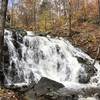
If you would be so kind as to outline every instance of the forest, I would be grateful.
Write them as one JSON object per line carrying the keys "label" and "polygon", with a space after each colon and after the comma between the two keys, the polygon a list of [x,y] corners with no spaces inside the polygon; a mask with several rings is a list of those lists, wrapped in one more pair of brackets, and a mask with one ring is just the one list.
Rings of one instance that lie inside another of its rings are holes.
{"label": "forest", "polygon": [[100,0],[0,0],[0,100],[100,100]]}
{"label": "forest", "polygon": [[[8,6],[7,16],[6,23],[6,27],[17,28],[23,29],[36,32],[47,32],[47,34],[53,36],[70,37],[70,40],[71,38],[73,44],[77,45],[83,49],[87,53],[91,55],[92,57],[96,55],[96,51],[100,42],[100,38],[99,34],[100,28],[99,30],[100,20],[100,1],[98,0],[16,0],[10,0]],[[82,36],[82,40],[81,38]]]}

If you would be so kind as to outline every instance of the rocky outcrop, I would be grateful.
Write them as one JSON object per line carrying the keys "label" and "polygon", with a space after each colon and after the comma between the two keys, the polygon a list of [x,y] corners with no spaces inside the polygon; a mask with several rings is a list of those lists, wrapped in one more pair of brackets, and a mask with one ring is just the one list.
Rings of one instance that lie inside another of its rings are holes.
{"label": "rocky outcrop", "polygon": [[[64,96],[76,95],[80,96],[87,97],[97,96],[99,99],[96,100],[100,100],[100,88],[99,86],[87,85],[81,85],[77,84],[76,86],[68,87],[68,86],[64,88],[59,89],[57,92],[59,95]],[[78,88],[77,89],[77,87],[78,87]],[[72,98],[72,100],[73,100],[73,99]],[[92,100],[92,99],[91,98],[91,100]]]}
{"label": "rocky outcrop", "polygon": [[[2,82],[0,82],[1,84],[5,84],[7,83],[3,81],[5,80],[4,77],[4,73],[7,74],[8,74],[8,72],[9,68],[8,68],[10,65],[10,58],[11,52],[10,54],[7,42],[4,41],[3,51],[4,61],[0,67],[0,80],[2,80]],[[20,60],[22,56],[22,52],[20,48],[21,47],[20,44],[23,43],[23,35],[24,37],[27,33],[23,30],[19,29],[12,29],[11,28],[7,29],[7,30],[11,31],[13,39],[12,40],[15,47],[18,51],[19,56],[18,56]],[[16,73],[15,66],[15,65],[12,61],[12,67],[11,65],[12,69],[11,74],[14,76],[17,72]],[[6,32],[5,30],[5,36],[8,36],[9,32]],[[15,80],[21,80],[19,79],[15,78],[17,79]]]}
{"label": "rocky outcrop", "polygon": [[63,86],[62,84],[57,82],[44,77],[42,77],[38,83],[38,84],[35,85],[34,89],[32,89],[29,91],[25,93],[25,98],[27,98],[29,100],[34,100],[32,99],[37,100],[77,100],[77,96],[76,95],[62,96],[57,93],[57,92],[60,88],[64,88],[64,84]]}
{"label": "rocky outcrop", "polygon": [[3,50],[3,55],[4,61],[1,63],[0,68],[0,84],[3,85],[4,85],[4,73],[3,72],[7,73],[8,72],[9,60],[9,52],[8,47],[6,43],[4,43]]}
{"label": "rocky outcrop", "polygon": [[91,63],[88,59],[80,58],[82,57],[77,57],[78,62],[82,65],[82,67],[79,73],[79,83],[89,83],[90,80],[93,75],[96,75],[94,74],[98,71],[97,70],[92,63],[92,61]]}
{"label": "rocky outcrop", "polygon": [[34,88],[34,90],[38,97],[39,96],[43,95],[51,91],[55,91],[59,89],[60,88],[64,87],[64,85],[62,85],[62,84],[57,82],[44,77],[42,77],[38,83]]}
{"label": "rocky outcrop", "polygon": [[29,91],[25,93],[25,98],[28,98],[30,100],[34,100],[32,99],[37,100],[54,100],[51,98],[53,97],[48,94],[51,92],[53,92],[58,90],[59,89],[64,87],[64,85],[62,85],[62,84],[49,79],[44,77],[42,77],[39,82],[35,85],[34,89],[32,89]]}

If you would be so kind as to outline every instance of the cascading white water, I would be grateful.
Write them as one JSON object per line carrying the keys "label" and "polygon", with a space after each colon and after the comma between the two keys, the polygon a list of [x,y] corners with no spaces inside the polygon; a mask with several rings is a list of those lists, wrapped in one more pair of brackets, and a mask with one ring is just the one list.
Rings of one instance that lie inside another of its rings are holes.
{"label": "cascading white water", "polygon": [[[28,35],[23,37],[23,43],[21,43],[17,41],[20,46],[21,53],[19,54],[17,49],[15,47],[13,41],[12,33],[11,32],[6,30],[5,33],[9,33],[5,35],[5,42],[7,43],[9,51],[10,59],[10,67],[9,65],[7,76],[5,73],[6,79],[6,85],[16,85],[20,86],[23,85],[27,85],[31,84],[31,83],[34,79],[37,83],[39,79],[43,76],[54,80],[64,84],[66,87],[66,83],[80,83],[78,82],[79,74],[80,70],[83,70],[82,64],[77,60],[77,57],[81,57],[81,58],[89,60],[92,64],[93,63],[93,59],[92,59],[86,54],[81,51],[81,50],[74,47],[70,44],[70,42],[62,38],[55,38],[36,36],[32,36]],[[100,66],[97,62],[96,65],[95,65],[98,70],[98,74],[91,79],[91,84],[95,78],[99,80],[100,74],[99,75],[100,70],[99,69]],[[17,73],[12,74],[12,67],[16,72]],[[14,64],[14,69],[13,67]],[[22,57],[19,57],[20,56]]]}

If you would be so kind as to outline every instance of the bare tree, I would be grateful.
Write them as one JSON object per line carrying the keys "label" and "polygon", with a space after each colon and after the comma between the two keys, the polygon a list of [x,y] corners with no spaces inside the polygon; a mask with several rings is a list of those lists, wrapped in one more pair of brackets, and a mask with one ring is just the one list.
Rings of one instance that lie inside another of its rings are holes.
{"label": "bare tree", "polygon": [[72,1],[68,0],[69,6],[68,10],[69,8],[68,12],[69,10],[68,14],[69,12],[69,36],[73,35],[72,34],[72,11],[71,6],[71,2]]}
{"label": "bare tree", "polygon": [[67,21],[67,15],[68,11],[67,13],[68,8],[67,10],[67,5],[68,1],[66,0],[62,0],[63,8],[63,14],[65,17],[65,24]]}
{"label": "bare tree", "polygon": [[14,4],[15,0],[11,0],[12,5],[11,14],[11,26],[14,26]]}
{"label": "bare tree", "polygon": [[34,20],[33,27],[33,31],[36,32],[37,30],[37,25],[36,14],[37,10],[36,12],[36,0],[33,0],[33,22]]}
{"label": "bare tree", "polygon": [[6,16],[7,8],[8,0],[2,0],[1,2],[1,6],[0,19],[0,64],[2,60],[2,51],[3,45],[4,41],[3,43],[4,39],[4,30],[5,26]]}
{"label": "bare tree", "polygon": [[98,0],[98,7],[99,17],[99,21],[100,19],[100,0]]}
{"label": "bare tree", "polygon": [[4,31],[6,19],[6,15],[7,9],[8,0],[2,0],[1,3],[0,16],[0,72],[1,70],[0,75],[0,85],[2,83],[3,85],[4,80],[3,71],[4,69],[2,61],[3,63],[4,61],[3,51],[4,39]]}
{"label": "bare tree", "polygon": [[84,12],[84,22],[87,18],[87,4],[88,0],[84,0],[84,6],[83,4],[84,8],[83,6],[84,10],[83,8]]}

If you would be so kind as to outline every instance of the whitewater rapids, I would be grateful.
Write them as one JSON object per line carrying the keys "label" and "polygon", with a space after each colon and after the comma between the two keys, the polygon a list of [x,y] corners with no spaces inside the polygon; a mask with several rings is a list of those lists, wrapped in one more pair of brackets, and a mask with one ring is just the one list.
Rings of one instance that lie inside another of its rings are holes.
{"label": "whitewater rapids", "polygon": [[[18,43],[19,47],[17,51],[17,49],[16,48],[13,42],[14,40],[13,36],[11,31],[6,30],[5,33],[4,40],[5,38],[5,43],[7,44],[9,52],[10,63],[8,68],[8,72],[6,73],[5,74],[5,84],[9,86],[12,85],[20,86],[32,84],[33,80],[37,83],[40,79],[43,76],[61,83],[65,85],[66,86],[70,86],[70,84],[74,86],[81,86],[84,84],[80,84],[79,81],[79,76],[80,70],[84,70],[81,63],[77,60],[77,57],[84,58],[82,59],[86,59],[91,63],[93,63],[94,60],[92,59],[86,54],[79,49],[72,46],[70,42],[62,38],[54,38],[38,36],[33,36],[35,35],[30,34],[30,32],[26,32],[29,33],[25,36],[24,37],[20,36],[21,37],[23,42],[17,41],[16,42]],[[100,66],[98,62],[96,62],[95,66],[97,70],[97,74],[95,76],[91,77],[90,83],[88,84],[99,84],[100,82]],[[97,79],[98,81],[98,83],[96,83],[92,80]],[[96,100],[94,99],[86,99],[89,100]],[[84,99],[79,99],[82,100],[86,100]],[[12,69],[14,69],[13,71],[12,73]],[[20,51],[20,54],[19,51],[18,52],[19,49]],[[19,38],[18,36],[17,38]]]}

